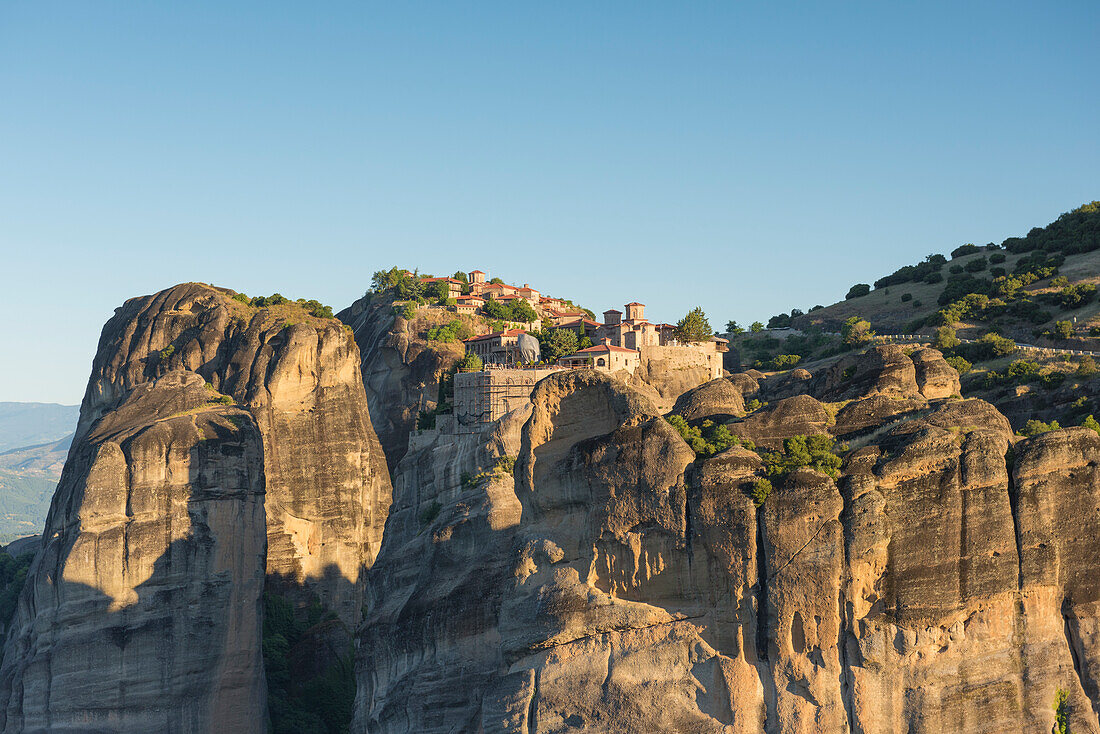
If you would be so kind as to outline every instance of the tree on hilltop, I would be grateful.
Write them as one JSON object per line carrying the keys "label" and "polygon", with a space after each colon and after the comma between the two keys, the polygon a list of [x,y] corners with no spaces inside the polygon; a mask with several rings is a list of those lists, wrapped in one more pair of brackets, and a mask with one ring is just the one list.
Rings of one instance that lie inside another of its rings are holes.
{"label": "tree on hilltop", "polygon": [[685,343],[692,342],[701,342],[711,340],[713,332],[704,312],[701,307],[695,307],[684,316],[677,324],[673,332],[677,340]]}

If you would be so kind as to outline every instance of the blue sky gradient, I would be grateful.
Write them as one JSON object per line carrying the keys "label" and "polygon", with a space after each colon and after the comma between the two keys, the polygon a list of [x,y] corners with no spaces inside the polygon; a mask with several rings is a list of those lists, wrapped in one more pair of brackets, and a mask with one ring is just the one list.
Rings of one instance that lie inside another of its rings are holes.
{"label": "blue sky gradient", "polygon": [[1099,195],[1100,4],[1093,2],[856,3],[533,3],[29,2],[0,2],[0,310],[0,400],[78,402],[102,324],[126,298],[194,279],[249,292],[315,298],[341,309],[364,292],[374,270],[398,264],[440,274],[475,268],[581,302],[596,311],[640,299],[653,319],[672,321],[701,304],[715,326],[839,300],[849,287],[968,241],[983,243],[1022,234]]}

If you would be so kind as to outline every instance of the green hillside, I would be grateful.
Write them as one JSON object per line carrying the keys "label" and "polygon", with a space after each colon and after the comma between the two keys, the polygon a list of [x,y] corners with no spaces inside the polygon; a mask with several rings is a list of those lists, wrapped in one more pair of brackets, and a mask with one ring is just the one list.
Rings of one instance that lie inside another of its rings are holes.
{"label": "green hillside", "polygon": [[[869,321],[878,333],[932,333],[937,326],[952,325],[964,337],[995,331],[1012,339],[1041,345],[1081,349],[1097,348],[1095,336],[1100,335],[1100,302],[1095,298],[1100,277],[1100,202],[1094,201],[1064,214],[1045,227],[1032,229],[1028,234],[981,246],[967,244],[955,249],[949,256],[931,254],[920,263],[904,266],[870,284],[854,284],[846,298],[832,305],[777,315],[770,320],[769,326],[791,326],[800,330],[839,331],[843,323],[854,315]],[[1068,331],[1057,322],[1069,322]]]}
{"label": "green hillside", "polygon": [[51,499],[57,483],[56,479],[39,476],[28,476],[6,469],[0,469],[0,543],[7,543],[19,537],[40,533],[44,526]]}

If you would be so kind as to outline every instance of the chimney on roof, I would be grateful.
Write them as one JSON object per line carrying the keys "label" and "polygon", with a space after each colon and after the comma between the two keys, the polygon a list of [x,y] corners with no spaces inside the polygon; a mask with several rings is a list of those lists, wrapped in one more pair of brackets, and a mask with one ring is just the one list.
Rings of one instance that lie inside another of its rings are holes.
{"label": "chimney on roof", "polygon": [[523,286],[525,288],[530,288],[530,287],[528,283],[524,283]]}

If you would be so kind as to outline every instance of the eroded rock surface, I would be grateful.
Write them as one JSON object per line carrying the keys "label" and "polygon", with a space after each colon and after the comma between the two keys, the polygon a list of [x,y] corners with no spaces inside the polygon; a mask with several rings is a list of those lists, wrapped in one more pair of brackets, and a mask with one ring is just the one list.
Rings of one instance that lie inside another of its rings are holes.
{"label": "eroded rock surface", "polygon": [[293,305],[257,310],[231,299],[230,292],[199,284],[183,284],[150,296],[129,300],[105,326],[84,400],[75,444],[102,416],[117,408],[136,387],[175,368],[194,372],[210,384],[214,397],[224,396],[252,413],[263,437],[268,537],[268,574],[316,593],[351,626],[359,619],[362,570],[378,553],[391,492],[383,456],[367,412],[356,345],[350,331],[334,319],[316,319]]}
{"label": "eroded rock surface", "polygon": [[34,562],[11,630],[0,671],[3,732],[67,731],[186,732],[209,731],[216,721],[233,731],[261,732],[265,695],[260,647],[260,613],[266,540],[262,438],[252,416],[240,408],[213,403],[201,376],[175,371],[133,390],[123,404],[89,429],[70,456],[46,526],[45,543]]}
{"label": "eroded rock surface", "polygon": [[[615,732],[983,732],[1051,730],[1055,691],[1068,690],[1073,731],[1097,731],[1097,596],[1100,556],[1095,549],[1100,438],[1087,430],[1062,431],[1019,442],[1002,415],[984,401],[952,399],[956,376],[941,371],[935,357],[891,348],[874,353],[851,373],[800,381],[837,399],[831,406],[804,394],[780,400],[730,427],[766,447],[801,432],[857,435],[837,481],[806,468],[772,478],[773,492],[757,509],[748,492],[766,474],[758,454],[737,446],[710,458],[695,457],[644,394],[595,373],[579,371],[548,378],[537,386],[532,408],[466,445],[437,436],[411,450],[399,470],[394,515],[371,579],[387,589],[360,636],[356,731]],[[677,410],[697,421],[725,410],[760,378],[745,377],[705,386],[681,399]],[[514,450],[514,472],[460,490],[447,465],[482,471]],[[437,519],[412,521],[429,496],[440,503]],[[1075,511],[1086,515],[1071,532],[1062,531]],[[387,592],[403,601],[387,607]]]}
{"label": "eroded rock surface", "polygon": [[364,572],[377,555],[391,494],[384,459],[368,419],[356,345],[349,330],[333,319],[314,318],[294,303],[259,310],[233,298],[233,292],[199,284],[186,284],[127,302],[105,326],[82,407],[78,429],[47,521],[46,532],[11,626],[0,673],[0,715],[3,731],[150,732],[264,731],[266,698],[260,641],[263,591],[277,591],[304,605],[317,598],[349,630],[361,617]]}

